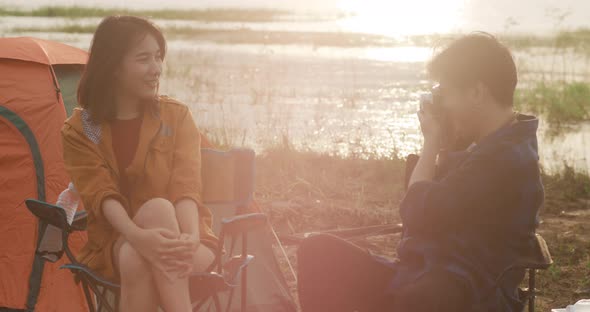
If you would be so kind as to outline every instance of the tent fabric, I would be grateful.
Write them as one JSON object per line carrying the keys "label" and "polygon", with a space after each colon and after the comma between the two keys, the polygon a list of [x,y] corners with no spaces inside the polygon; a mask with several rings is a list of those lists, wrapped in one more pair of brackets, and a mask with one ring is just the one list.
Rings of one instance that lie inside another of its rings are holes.
{"label": "tent fabric", "polygon": [[[87,309],[82,290],[74,283],[72,273],[58,268],[67,262],[65,258],[55,263],[42,262],[35,254],[40,228],[39,221],[25,208],[24,199],[35,198],[55,203],[58,195],[69,183],[63,164],[60,131],[66,116],[63,100],[56,92],[57,81],[49,62],[82,64],[84,51],[73,48],[63,48],[61,44],[43,43],[44,52],[61,54],[53,56],[49,54],[44,61],[40,58],[38,41],[34,39],[13,41],[0,38],[0,173],[0,233],[2,240],[0,247],[0,307],[15,309],[32,308],[36,301],[35,311],[83,311]],[[75,253],[85,242],[85,234],[73,233],[70,241]],[[37,270],[42,276],[35,276],[32,271],[34,261]],[[31,49],[31,56],[26,56],[26,48]],[[35,288],[39,293],[35,299]],[[67,55],[75,55],[69,60]]]}
{"label": "tent fabric", "polygon": [[67,64],[86,64],[88,56],[86,52],[80,49],[56,42],[30,37],[13,37],[9,38],[0,38],[0,58],[20,60],[24,61],[41,63],[46,65]]}

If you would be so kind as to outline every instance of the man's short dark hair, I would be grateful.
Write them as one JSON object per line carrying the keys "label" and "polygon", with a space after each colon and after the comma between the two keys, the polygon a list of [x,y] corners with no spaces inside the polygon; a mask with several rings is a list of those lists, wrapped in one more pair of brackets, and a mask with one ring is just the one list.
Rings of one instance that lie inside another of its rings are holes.
{"label": "man's short dark hair", "polygon": [[499,102],[507,106],[512,106],[517,80],[516,66],[509,49],[497,40],[493,35],[482,32],[476,32],[462,37],[452,42],[432,59],[427,67],[429,73],[432,79],[439,81],[448,81],[451,85],[461,88],[471,87],[480,82],[487,86],[492,96]]}

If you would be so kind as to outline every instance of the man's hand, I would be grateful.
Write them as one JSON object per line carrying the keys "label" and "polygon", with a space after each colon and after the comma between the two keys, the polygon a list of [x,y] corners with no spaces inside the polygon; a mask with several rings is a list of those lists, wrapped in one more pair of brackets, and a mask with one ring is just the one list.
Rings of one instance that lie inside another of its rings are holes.
{"label": "man's hand", "polygon": [[428,148],[437,151],[441,148],[442,144],[442,136],[441,123],[433,113],[430,109],[425,109],[418,112],[418,117],[424,138],[424,147],[428,146]]}
{"label": "man's hand", "polygon": [[424,138],[424,143],[421,155],[411,176],[407,187],[409,187],[417,182],[424,181],[432,181],[434,178],[437,156],[442,146],[442,138],[441,123],[433,113],[427,109],[418,111],[418,116],[421,128]]}

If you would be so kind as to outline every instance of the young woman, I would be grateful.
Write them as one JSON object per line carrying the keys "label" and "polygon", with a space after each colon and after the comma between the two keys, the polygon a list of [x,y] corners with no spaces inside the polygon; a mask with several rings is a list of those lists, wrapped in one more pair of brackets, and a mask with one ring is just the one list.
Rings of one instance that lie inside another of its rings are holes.
{"label": "young woman", "polygon": [[191,311],[187,276],[192,272],[205,270],[214,259],[212,249],[218,242],[211,230],[211,213],[200,201],[200,136],[189,110],[185,105],[166,97],[158,96],[159,79],[166,50],[165,39],[157,27],[145,19],[129,16],[113,16],[103,19],[94,35],[87,66],[79,85],[78,96],[80,106],[66,122],[62,131],[65,165],[88,213],[88,242],[79,254],[79,260],[106,278],[121,282],[120,311],[156,311],[159,305],[167,312]]}

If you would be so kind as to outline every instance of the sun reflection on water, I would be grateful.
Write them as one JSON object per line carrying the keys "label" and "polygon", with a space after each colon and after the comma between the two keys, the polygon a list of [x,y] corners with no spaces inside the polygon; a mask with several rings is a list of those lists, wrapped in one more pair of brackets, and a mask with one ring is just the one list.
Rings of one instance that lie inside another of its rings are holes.
{"label": "sun reflection on water", "polygon": [[350,18],[342,20],[340,24],[343,30],[384,35],[394,37],[402,37],[410,35],[441,33],[449,33],[461,27],[463,10],[468,0],[412,0],[408,1],[390,0],[341,0],[338,5],[340,9],[354,15]]}

